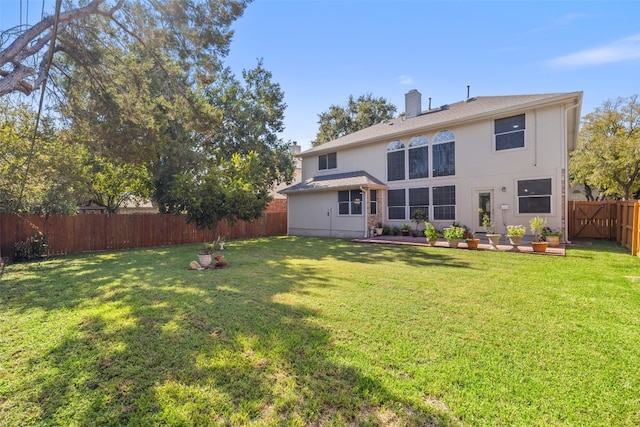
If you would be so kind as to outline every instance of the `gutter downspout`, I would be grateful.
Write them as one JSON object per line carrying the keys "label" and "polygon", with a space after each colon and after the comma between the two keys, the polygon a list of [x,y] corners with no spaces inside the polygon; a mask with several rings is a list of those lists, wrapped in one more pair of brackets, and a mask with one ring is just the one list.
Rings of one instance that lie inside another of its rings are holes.
{"label": "gutter downspout", "polygon": [[[564,211],[562,217],[562,229],[565,243],[571,243],[568,238],[566,219],[568,211],[568,205],[569,183],[567,167],[568,167],[568,150],[567,146],[568,116],[569,111],[578,107],[580,104],[577,102],[565,109],[565,120],[564,124],[565,128],[563,133],[564,137],[563,156],[563,170],[562,176],[565,181],[564,184],[563,209]],[[576,129],[576,135],[579,130],[580,129]]]}

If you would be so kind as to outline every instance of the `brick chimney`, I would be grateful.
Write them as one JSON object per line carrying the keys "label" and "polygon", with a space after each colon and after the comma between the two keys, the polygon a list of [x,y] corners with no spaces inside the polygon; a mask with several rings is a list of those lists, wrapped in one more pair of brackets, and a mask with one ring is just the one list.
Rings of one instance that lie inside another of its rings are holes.
{"label": "brick chimney", "polygon": [[421,93],[414,89],[405,94],[405,118],[407,119],[419,116],[421,113]]}

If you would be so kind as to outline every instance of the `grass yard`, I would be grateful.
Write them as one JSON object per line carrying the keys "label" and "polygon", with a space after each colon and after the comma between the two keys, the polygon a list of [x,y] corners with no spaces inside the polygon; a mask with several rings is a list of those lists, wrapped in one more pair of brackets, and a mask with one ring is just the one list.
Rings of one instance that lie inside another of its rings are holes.
{"label": "grass yard", "polygon": [[592,247],[570,247],[565,258],[440,248],[358,244],[342,240],[282,237],[229,242],[224,253],[231,268],[212,271],[186,271],[188,262],[195,259],[200,245],[82,255],[8,266],[0,280],[0,426],[241,426],[326,426],[443,426],[640,426],[640,260],[611,243],[596,242]]}

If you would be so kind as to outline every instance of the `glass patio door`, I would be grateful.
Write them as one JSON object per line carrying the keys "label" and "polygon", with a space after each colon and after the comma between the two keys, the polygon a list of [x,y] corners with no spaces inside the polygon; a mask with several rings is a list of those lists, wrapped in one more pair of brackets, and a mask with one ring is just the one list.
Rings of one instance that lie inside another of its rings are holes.
{"label": "glass patio door", "polygon": [[493,190],[480,190],[476,192],[476,222],[474,225],[474,231],[478,232],[478,231],[482,232],[485,231],[482,225],[483,216],[486,214],[491,218],[491,221],[494,221],[492,214],[493,209],[492,208]]}

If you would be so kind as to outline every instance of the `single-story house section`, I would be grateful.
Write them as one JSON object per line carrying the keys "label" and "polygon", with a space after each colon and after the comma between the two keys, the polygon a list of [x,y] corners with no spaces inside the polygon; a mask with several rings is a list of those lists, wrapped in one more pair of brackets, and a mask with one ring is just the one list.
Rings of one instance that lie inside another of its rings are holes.
{"label": "single-story house section", "polygon": [[482,214],[488,213],[496,225],[496,233],[506,234],[506,225],[521,224],[528,228],[530,219],[538,214],[546,219],[549,228],[566,231],[567,202],[570,192],[567,174],[568,155],[576,146],[582,103],[582,92],[505,96],[473,97],[453,104],[422,110],[421,94],[415,89],[405,95],[405,115],[370,127],[299,153],[302,164],[302,181],[281,191],[288,199],[288,233],[292,235],[356,238],[369,236],[378,222],[394,227],[411,222],[412,212],[422,209],[437,228],[443,228],[455,222],[468,227],[472,232],[482,233]]}

